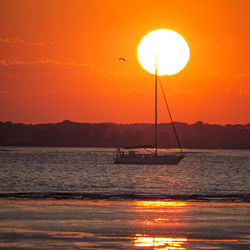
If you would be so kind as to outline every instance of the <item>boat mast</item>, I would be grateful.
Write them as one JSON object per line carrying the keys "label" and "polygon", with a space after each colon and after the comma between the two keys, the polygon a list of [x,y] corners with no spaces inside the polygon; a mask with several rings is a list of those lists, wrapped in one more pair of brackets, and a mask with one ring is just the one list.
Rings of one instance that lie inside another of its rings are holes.
{"label": "boat mast", "polygon": [[157,56],[155,56],[155,155],[157,156],[158,141],[157,120]]}

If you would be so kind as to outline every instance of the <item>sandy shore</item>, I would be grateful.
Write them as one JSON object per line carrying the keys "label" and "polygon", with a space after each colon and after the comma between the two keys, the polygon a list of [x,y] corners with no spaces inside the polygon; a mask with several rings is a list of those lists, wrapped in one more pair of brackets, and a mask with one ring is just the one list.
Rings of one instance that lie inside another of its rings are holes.
{"label": "sandy shore", "polygon": [[199,202],[133,201],[58,201],[52,200],[48,201],[0,200],[0,248],[29,249],[172,249],[249,249],[250,245],[250,203],[219,203]]}

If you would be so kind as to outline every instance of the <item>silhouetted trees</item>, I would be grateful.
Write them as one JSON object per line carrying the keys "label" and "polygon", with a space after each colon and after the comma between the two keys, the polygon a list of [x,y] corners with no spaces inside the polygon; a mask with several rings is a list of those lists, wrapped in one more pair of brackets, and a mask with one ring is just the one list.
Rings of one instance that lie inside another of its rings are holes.
{"label": "silhouetted trees", "polygon": [[[66,120],[62,122],[53,124],[42,124],[34,125],[16,124],[9,122],[0,122],[0,146],[50,146],[93,147],[121,147],[137,145],[154,144],[154,124],[126,124],[104,123],[79,123]],[[183,148],[202,148],[235,149],[250,149],[250,124],[243,125],[239,124],[234,125],[228,124],[224,126],[220,125],[216,125],[206,124],[199,122],[190,125],[185,123],[176,122],[175,125],[177,131]],[[172,128],[172,124],[168,123],[161,123],[158,128],[159,134],[159,147],[177,147],[178,145]]]}

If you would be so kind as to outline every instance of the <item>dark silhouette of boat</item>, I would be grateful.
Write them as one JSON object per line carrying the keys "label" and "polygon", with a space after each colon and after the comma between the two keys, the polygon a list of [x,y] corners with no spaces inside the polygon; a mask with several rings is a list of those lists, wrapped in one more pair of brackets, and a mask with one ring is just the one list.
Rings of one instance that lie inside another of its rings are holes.
{"label": "dark silhouette of boat", "polygon": [[[154,125],[155,131],[155,138],[154,146],[150,145],[135,146],[131,147],[123,148],[126,149],[130,149],[128,152],[119,150],[121,148],[117,148],[114,159],[114,164],[136,164],[163,165],[161,164],[168,165],[176,165],[186,156],[182,151],[179,139],[172,118],[167,102],[161,82],[160,83],[164,98],[166,106],[167,107],[172,124],[175,135],[181,152],[175,153],[170,153],[170,152],[163,154],[158,154],[158,136],[157,113],[157,88],[158,80],[157,82],[158,77],[157,70],[157,57],[155,63],[155,127]],[[132,149],[146,149],[148,153],[142,153],[138,151],[130,150]],[[151,148],[153,151],[148,150]]]}

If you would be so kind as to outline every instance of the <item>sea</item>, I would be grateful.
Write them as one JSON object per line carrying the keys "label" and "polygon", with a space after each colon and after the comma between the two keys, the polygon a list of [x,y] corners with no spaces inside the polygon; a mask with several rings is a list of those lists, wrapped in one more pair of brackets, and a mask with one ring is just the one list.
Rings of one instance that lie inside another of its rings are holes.
{"label": "sea", "polygon": [[125,165],[113,164],[114,149],[100,148],[76,148],[0,147],[0,249],[71,249],[81,249],[85,250],[100,249],[156,249],[160,250],[233,249],[250,249],[250,150],[185,150],[186,157],[177,165]]}
{"label": "sea", "polygon": [[250,150],[185,150],[186,156],[178,165],[119,165],[113,164],[114,149],[96,148],[39,148],[17,147],[1,147],[0,152],[0,198],[17,199],[55,199],[106,200],[145,200],[167,199],[188,201],[192,200],[237,201],[250,201]]}

